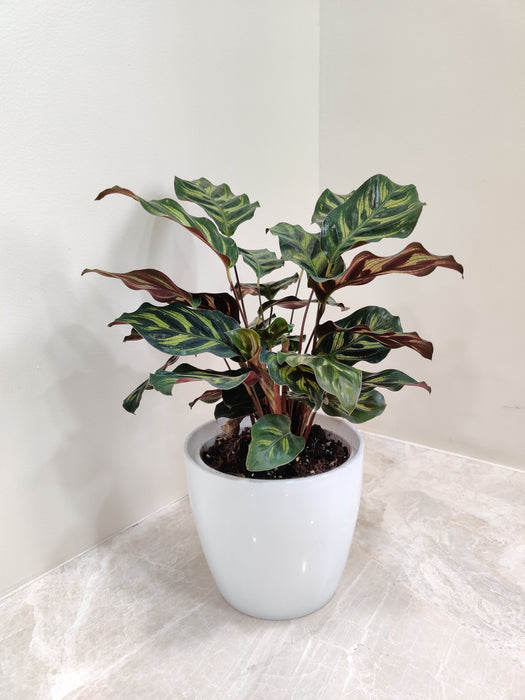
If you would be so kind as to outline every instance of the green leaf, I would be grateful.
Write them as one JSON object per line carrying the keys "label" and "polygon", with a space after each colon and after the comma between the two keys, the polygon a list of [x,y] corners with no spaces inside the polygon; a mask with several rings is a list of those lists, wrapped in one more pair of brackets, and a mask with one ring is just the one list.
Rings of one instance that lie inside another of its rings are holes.
{"label": "green leaf", "polygon": [[341,332],[356,335],[363,335],[378,342],[382,345],[391,349],[405,347],[413,349],[427,359],[432,359],[433,349],[432,343],[421,338],[416,332],[404,333],[399,333],[392,331],[388,331],[380,333],[375,333],[367,325],[360,325],[354,326],[347,330],[342,328],[331,321],[316,326],[316,333],[319,338],[332,334]]}
{"label": "green leaf", "polygon": [[257,285],[258,284],[241,284],[241,291],[243,295],[249,295],[256,296],[260,295],[265,298],[271,300],[275,298],[276,294],[289,286],[298,280],[299,276],[297,273],[284,279],[269,283]]}
{"label": "green leaf", "polygon": [[258,334],[255,330],[246,328],[239,328],[228,332],[228,336],[231,340],[233,344],[239,351],[243,358],[250,360],[257,354],[261,347],[261,340]]}
{"label": "green leaf", "polygon": [[285,336],[292,331],[293,327],[282,317],[276,317],[267,328],[264,328],[259,331],[262,341],[269,347],[271,347],[282,342]]}
{"label": "green leaf", "polygon": [[177,302],[164,307],[158,307],[149,303],[142,304],[137,311],[123,314],[110,325],[125,323],[129,324],[152,346],[164,352],[176,355],[194,355],[204,352],[210,352],[221,357],[231,358],[239,354],[228,335],[228,332],[240,327],[236,320],[218,311],[196,310]]}
{"label": "green leaf", "polygon": [[153,389],[148,379],[142,383],[125,398],[122,404],[124,409],[130,413],[135,414],[135,413],[141,402],[144,391],[146,390]]}
{"label": "green leaf", "polygon": [[214,223],[207,218],[199,217],[194,217],[188,214],[179,203],[174,200],[167,198],[159,200],[144,200],[130,190],[116,186],[103,191],[95,199],[100,200],[109,194],[118,193],[132,198],[139,202],[148,213],[167,218],[180,224],[216,252],[227,267],[232,267],[238,261],[238,250],[234,241],[220,233]]}
{"label": "green leaf", "polygon": [[266,364],[270,375],[273,381],[282,386],[287,386],[296,398],[304,400],[313,410],[318,410],[321,406],[323,399],[324,393],[319,385],[314,372],[310,367],[305,365],[293,366],[286,364],[281,364],[278,360],[277,353],[271,352],[267,352],[264,356],[264,361]]}
{"label": "green leaf", "polygon": [[204,177],[191,181],[175,177],[175,193],[179,199],[193,202],[201,206],[217,225],[222,234],[226,236],[232,236],[240,224],[252,218],[256,209],[260,206],[258,202],[251,203],[246,194],[234,195],[228,185],[224,184],[216,186]]}
{"label": "green leaf", "polygon": [[380,415],[384,410],[386,406],[385,400],[382,394],[376,390],[372,390],[361,394],[355,407],[351,413],[347,412],[335,396],[326,395],[323,404],[323,412],[331,416],[336,416],[344,418],[350,422],[359,424],[372,419]]}
{"label": "green leaf", "polygon": [[423,206],[419,199],[416,188],[412,185],[404,186],[398,185],[383,175],[375,175],[364,183],[345,201],[330,212],[323,222],[320,235],[321,248],[331,263],[335,263],[343,253],[351,248],[364,243],[377,241],[387,237],[407,237],[415,227]]}
{"label": "green leaf", "polygon": [[317,200],[311,222],[322,226],[324,220],[331,211],[344,202],[354,193],[352,192],[347,195],[339,195],[327,189],[325,189]]}
{"label": "green leaf", "polygon": [[284,415],[272,414],[261,417],[252,427],[251,433],[252,437],[247,456],[246,466],[249,471],[264,471],[273,469],[291,462],[304,448],[305,444],[304,438],[292,434],[290,418]]}
{"label": "green leaf", "polygon": [[[253,402],[245,386],[242,384],[233,389],[222,391],[222,401],[216,407],[214,413],[215,419],[223,418],[234,419],[244,417],[254,413],[255,409]],[[253,388],[259,394],[257,385]]]}
{"label": "green leaf", "polygon": [[453,269],[463,274],[463,267],[451,256],[436,256],[430,253],[418,242],[410,243],[402,252],[392,256],[380,257],[366,251],[356,255],[345,272],[337,278],[321,282],[311,282],[310,287],[314,289],[317,298],[322,300],[338,289],[352,285],[362,285],[370,282],[380,275],[395,273],[409,274],[420,277],[428,275],[438,267]]}
{"label": "green leaf", "polygon": [[191,381],[206,381],[214,387],[218,389],[231,389],[242,383],[248,376],[250,372],[239,370],[222,372],[211,370],[202,370],[184,362],[172,371],[158,370],[150,376],[149,380],[152,387],[163,394],[171,395],[173,386],[177,384],[185,383]]}
{"label": "green leaf", "polygon": [[361,389],[361,371],[337,360],[334,356],[324,355],[311,355],[279,352],[277,356],[280,363],[284,362],[293,367],[305,365],[313,370],[318,384],[324,391],[337,397],[345,410],[351,413],[357,403]]}
{"label": "green leaf", "polygon": [[258,279],[275,270],[281,268],[284,264],[284,260],[281,258],[277,258],[275,253],[267,249],[250,250],[239,248],[239,251],[244,261],[255,273]]}
{"label": "green leaf", "polygon": [[[317,345],[316,353],[333,355],[339,360],[348,364],[354,364],[360,361],[364,361],[372,363],[378,363],[388,355],[390,349],[379,342],[376,338],[359,333],[345,332],[337,332],[324,336]],[[366,325],[373,333],[384,333],[391,331],[398,333],[403,332],[399,317],[394,316],[382,307],[366,306],[356,311],[337,322],[337,327],[345,328],[352,328]]]}
{"label": "green leaf", "polygon": [[268,230],[273,234],[278,236],[281,254],[284,259],[293,262],[303,269],[309,276],[317,280],[323,280],[327,278],[340,275],[345,269],[344,262],[341,257],[336,256],[330,261],[321,248],[321,238],[320,234],[309,233],[299,225],[292,225],[285,223],[280,223]]}
{"label": "green leaf", "polygon": [[377,386],[381,386],[392,391],[398,391],[405,386],[417,386],[425,389],[430,393],[431,389],[426,382],[419,382],[408,375],[398,370],[390,369],[385,369],[376,373],[371,373],[363,371],[363,391],[370,390]]}

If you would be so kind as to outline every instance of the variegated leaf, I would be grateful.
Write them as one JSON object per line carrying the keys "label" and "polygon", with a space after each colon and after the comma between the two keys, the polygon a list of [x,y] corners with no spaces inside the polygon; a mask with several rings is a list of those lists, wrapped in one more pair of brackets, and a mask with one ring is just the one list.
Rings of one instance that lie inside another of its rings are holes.
{"label": "variegated leaf", "polygon": [[175,177],[175,193],[179,199],[193,202],[201,206],[217,225],[222,234],[229,237],[233,235],[240,224],[252,218],[256,209],[260,206],[258,202],[251,203],[246,194],[234,195],[228,185],[222,184],[216,186],[204,177],[191,181]]}
{"label": "variegated leaf", "polygon": [[293,262],[303,269],[310,277],[316,280],[321,280],[340,275],[345,269],[344,262],[340,256],[335,256],[330,261],[321,247],[321,235],[307,232],[299,225],[292,225],[285,223],[280,223],[268,230],[273,234],[278,236],[281,254],[284,259]]}
{"label": "variegated leaf", "polygon": [[309,366],[301,365],[294,367],[285,363],[280,363],[275,352],[268,352],[265,356],[264,361],[266,362],[268,370],[273,381],[282,386],[287,386],[296,397],[304,399],[313,410],[318,410],[321,406],[324,394],[323,389],[319,386],[314,372]]}
{"label": "variegated leaf", "polygon": [[137,311],[123,314],[110,325],[128,323],[150,344],[163,352],[179,355],[193,355],[208,351],[222,357],[234,357],[239,353],[226,333],[239,327],[239,323],[218,311],[196,310],[174,301],[170,306],[158,307],[148,303],[142,304]]}
{"label": "variegated leaf", "polygon": [[310,355],[295,353],[286,353],[280,352],[277,356],[280,363],[284,362],[293,367],[304,365],[312,369],[318,384],[324,391],[337,397],[345,410],[351,413],[357,403],[361,389],[361,371],[338,360],[334,356],[324,355]]}
{"label": "variegated leaf", "polygon": [[379,342],[382,345],[391,349],[405,347],[413,349],[427,359],[432,359],[433,349],[432,343],[421,338],[416,332],[404,333],[398,333],[391,331],[379,333],[373,332],[367,325],[358,325],[345,329],[331,321],[325,323],[316,327],[316,333],[320,339],[328,335],[342,332],[356,335],[364,335]]}
{"label": "variegated leaf", "polygon": [[148,379],[143,382],[125,398],[122,405],[124,409],[130,413],[135,414],[135,413],[141,402],[144,391],[153,389]]}
{"label": "variegated leaf", "polygon": [[331,264],[330,275],[326,274],[325,277],[334,277],[333,267],[343,253],[349,249],[364,243],[377,241],[387,237],[407,237],[415,227],[423,206],[419,199],[416,188],[412,185],[404,186],[398,185],[383,175],[375,175],[364,183],[345,201],[329,213],[323,222],[320,235],[321,247]]}
{"label": "variegated leaf", "polygon": [[174,385],[193,381],[206,381],[215,388],[225,390],[234,388],[243,382],[247,377],[250,372],[241,370],[227,371],[222,372],[211,370],[202,370],[189,364],[183,363],[171,371],[159,370],[150,375],[149,381],[152,387],[163,394],[171,395],[172,389]]}
{"label": "variegated leaf", "polygon": [[274,252],[267,249],[263,249],[251,250],[239,248],[239,251],[245,263],[255,272],[257,279],[259,279],[273,271],[280,268],[284,265],[284,261],[282,258],[278,258]]}
{"label": "variegated leaf", "polygon": [[205,217],[196,217],[189,215],[177,201],[167,198],[159,200],[145,200],[128,189],[116,186],[100,192],[95,200],[100,200],[109,194],[118,193],[132,198],[139,202],[148,213],[167,218],[181,225],[202,241],[218,254],[226,267],[231,267],[238,261],[238,250],[234,241],[220,233],[214,223]]}
{"label": "variegated leaf", "polygon": [[322,282],[311,282],[310,285],[314,290],[318,299],[326,298],[336,290],[351,285],[360,285],[368,283],[379,276],[391,273],[401,273],[413,275],[420,277],[428,275],[438,267],[453,269],[463,274],[463,267],[451,256],[437,256],[430,253],[418,242],[410,243],[403,251],[395,255],[384,257],[377,256],[369,252],[363,252],[355,256],[345,272],[338,277]]}
{"label": "variegated leaf", "polygon": [[297,273],[281,280],[264,284],[241,284],[241,292],[243,296],[247,295],[258,296],[259,294],[266,299],[273,300],[278,293],[298,280],[299,276]]}
{"label": "variegated leaf", "polygon": [[384,411],[386,404],[384,397],[378,390],[372,390],[361,394],[355,407],[351,413],[347,412],[335,396],[326,395],[323,405],[323,412],[328,415],[341,417],[353,423],[360,424],[379,416]]}
{"label": "variegated leaf", "polygon": [[365,325],[375,333],[385,333],[391,331],[398,333],[403,332],[399,317],[393,315],[382,307],[368,306],[358,310],[338,321],[337,326],[343,330],[327,335],[320,340],[316,347],[316,353],[333,355],[339,360],[349,364],[354,364],[360,361],[374,363],[381,362],[391,350],[372,337],[356,333],[348,332],[348,329],[358,326]]}
{"label": "variegated leaf", "polygon": [[378,386],[383,387],[392,391],[398,391],[405,386],[414,386],[423,388],[430,393],[432,388],[424,381],[419,382],[408,375],[398,370],[390,369],[385,369],[376,373],[371,373],[363,371],[363,391],[366,392]]}
{"label": "variegated leaf", "polygon": [[290,417],[276,414],[262,416],[252,427],[251,433],[252,437],[247,456],[246,466],[249,471],[267,471],[289,463],[304,449],[305,443],[304,438],[292,434]]}
{"label": "variegated leaf", "polygon": [[239,351],[243,358],[250,360],[257,354],[261,347],[261,340],[258,334],[255,330],[246,328],[239,328],[228,332],[228,336],[231,340],[233,344]]}
{"label": "variegated leaf", "polygon": [[272,321],[268,327],[259,331],[261,338],[266,345],[266,346],[271,347],[282,342],[285,336],[292,331],[293,327],[282,317],[277,317]]}
{"label": "variegated leaf", "polygon": [[331,211],[344,202],[354,193],[352,192],[347,195],[339,195],[327,189],[325,189],[317,200],[311,222],[317,224],[321,227],[326,217]]}

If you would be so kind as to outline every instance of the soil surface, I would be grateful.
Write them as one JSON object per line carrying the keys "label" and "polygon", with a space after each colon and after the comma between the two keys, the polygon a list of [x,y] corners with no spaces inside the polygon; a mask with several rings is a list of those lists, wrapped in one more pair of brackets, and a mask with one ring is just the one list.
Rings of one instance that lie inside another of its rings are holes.
{"label": "soil surface", "polygon": [[278,479],[304,477],[314,474],[319,474],[329,471],[343,463],[351,455],[348,446],[329,435],[319,425],[314,425],[311,430],[310,435],[303,452],[288,464],[272,470],[257,472],[251,472],[245,469],[246,457],[251,437],[249,427],[236,435],[220,435],[212,445],[201,451],[201,457],[207,465],[221,472],[236,476],[259,479]]}

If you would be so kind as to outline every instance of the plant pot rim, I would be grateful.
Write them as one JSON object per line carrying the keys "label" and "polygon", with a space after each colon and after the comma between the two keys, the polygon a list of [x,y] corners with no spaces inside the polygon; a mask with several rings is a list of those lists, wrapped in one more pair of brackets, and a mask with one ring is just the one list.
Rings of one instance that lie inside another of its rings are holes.
{"label": "plant pot rim", "polygon": [[[200,452],[202,446],[213,441],[216,437],[220,428],[218,420],[210,420],[200,424],[189,433],[184,442],[184,455],[189,459],[201,470],[209,474],[213,474],[218,478],[234,481],[238,483],[257,484],[257,488],[277,488],[281,485],[294,483],[298,484],[328,479],[337,472],[342,469],[351,467],[362,455],[364,451],[364,440],[360,431],[347,421],[343,419],[322,414],[317,414],[315,423],[320,423],[327,433],[347,444],[350,450],[350,455],[343,463],[326,472],[298,477],[275,479],[253,479],[221,472],[208,465],[201,459]],[[338,425],[342,428],[341,432],[349,431],[353,434],[356,444],[350,444],[348,439],[337,431]],[[204,439],[197,437],[200,432],[205,433]]]}

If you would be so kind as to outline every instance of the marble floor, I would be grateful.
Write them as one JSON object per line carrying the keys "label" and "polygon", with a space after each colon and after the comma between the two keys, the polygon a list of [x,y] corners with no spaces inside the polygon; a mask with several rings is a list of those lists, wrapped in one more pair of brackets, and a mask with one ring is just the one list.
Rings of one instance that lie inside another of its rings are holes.
{"label": "marble floor", "polygon": [[341,585],[332,601],[319,612],[295,621],[267,622],[241,615],[226,604],[215,588],[201,552],[186,499],[182,499],[71,562],[0,600],[0,699],[5,700],[80,700],[184,698],[202,700],[237,698],[250,700],[425,699],[525,700],[525,546],[524,527],[525,473],[367,434],[363,497],[355,538]]}

